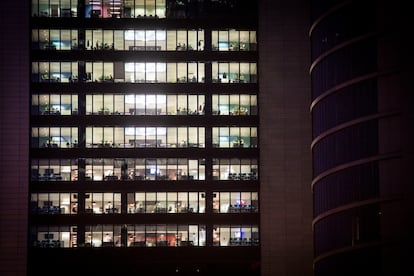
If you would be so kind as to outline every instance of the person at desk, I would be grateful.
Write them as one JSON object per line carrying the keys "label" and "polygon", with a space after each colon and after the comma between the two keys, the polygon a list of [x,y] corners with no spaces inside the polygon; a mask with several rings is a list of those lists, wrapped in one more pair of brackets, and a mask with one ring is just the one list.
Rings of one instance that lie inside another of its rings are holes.
{"label": "person at desk", "polygon": [[113,203],[108,202],[108,203],[105,210],[106,212],[104,213],[115,213],[115,209],[112,204]]}
{"label": "person at desk", "polygon": [[103,242],[112,242],[113,240],[112,241],[112,236],[111,236],[107,233],[106,233],[103,239]]}

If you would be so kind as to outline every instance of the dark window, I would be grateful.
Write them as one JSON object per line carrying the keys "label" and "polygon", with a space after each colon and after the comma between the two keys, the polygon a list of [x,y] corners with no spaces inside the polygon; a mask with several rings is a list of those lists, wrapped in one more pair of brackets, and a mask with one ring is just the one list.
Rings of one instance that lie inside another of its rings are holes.
{"label": "dark window", "polygon": [[339,131],[325,138],[315,145],[313,152],[314,175],[317,175],[329,169],[342,164],[377,154],[378,150],[378,128],[377,121],[369,121]]}
{"label": "dark window", "polygon": [[371,79],[345,88],[330,95],[319,102],[314,108],[312,112],[313,126],[313,136],[314,138],[323,132],[335,126],[360,117],[376,113],[377,111],[377,88],[375,79]]}
{"label": "dark window", "polygon": [[375,71],[376,67],[377,53],[374,39],[368,39],[341,49],[328,56],[317,65],[312,73],[312,99],[314,99],[328,90],[342,83]]}
{"label": "dark window", "polygon": [[[375,27],[375,10],[368,5],[361,5],[359,2],[347,5],[341,9],[331,14],[320,22],[312,32],[312,60],[314,60],[324,52],[339,44],[365,33],[372,32]],[[335,4],[339,1],[327,1],[329,5]]]}
{"label": "dark window", "polygon": [[314,189],[314,215],[316,216],[331,209],[353,202],[368,199],[379,195],[379,186],[378,163],[371,163],[369,164],[363,165],[350,168],[328,176],[317,183]]}

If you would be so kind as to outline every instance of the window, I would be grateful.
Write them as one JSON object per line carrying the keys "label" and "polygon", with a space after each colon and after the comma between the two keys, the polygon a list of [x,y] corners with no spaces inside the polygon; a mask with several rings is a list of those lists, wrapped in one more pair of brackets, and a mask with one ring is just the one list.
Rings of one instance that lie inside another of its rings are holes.
{"label": "window", "polygon": [[77,147],[78,133],[78,127],[32,127],[31,140],[31,148],[70,148]]}
{"label": "window", "polygon": [[32,17],[77,17],[77,8],[78,0],[62,0],[58,1],[54,0],[32,0],[32,9],[31,13]]}
{"label": "window", "polygon": [[251,147],[253,148],[257,147],[258,138],[257,135],[257,127],[213,127],[212,131],[213,135],[213,147],[228,148],[247,148]]}
{"label": "window", "polygon": [[203,159],[165,158],[158,158],[136,159],[129,158],[111,159],[94,159],[86,158],[86,173],[85,180],[102,181],[131,180],[148,180],[152,181],[157,180],[205,180],[205,163]]}
{"label": "window", "polygon": [[131,224],[127,226],[128,232],[128,238],[127,247],[163,247],[167,246],[172,247],[205,246],[205,226],[196,224],[186,225],[163,224],[143,225],[135,225]]}
{"label": "window", "polygon": [[74,29],[32,29],[32,49],[34,50],[38,49],[43,50],[74,50],[78,49],[78,30]]}
{"label": "window", "polygon": [[242,94],[238,95],[239,94],[212,94],[212,109],[213,115],[228,115],[235,116],[254,115],[258,115],[257,104],[257,95]]}
{"label": "window", "polygon": [[72,82],[76,79],[77,81],[78,71],[78,62],[32,62],[32,82],[63,83],[67,83]]}
{"label": "window", "polygon": [[258,227],[254,225],[216,225],[213,229],[213,246],[259,246],[259,238]]}
{"label": "window", "polygon": [[258,192],[213,192],[213,212],[222,213],[233,213],[248,212],[246,213],[254,212],[258,212]]}
{"label": "window", "polygon": [[67,95],[61,94],[33,94],[31,104],[31,114],[34,115],[78,115],[78,95],[72,94]]}
{"label": "window", "polygon": [[230,29],[226,30],[212,30],[212,50],[215,51],[257,51],[257,46],[256,31],[243,31],[239,30]]}
{"label": "window", "polygon": [[137,192],[135,193],[128,193],[127,197],[128,213],[201,213],[205,212],[205,192]]}
{"label": "window", "polygon": [[70,248],[78,246],[77,241],[77,226],[64,226],[66,225],[56,226],[41,225],[39,226],[32,226],[30,229],[30,242],[33,247],[48,248]]}
{"label": "window", "polygon": [[48,214],[46,215],[55,214],[78,214],[78,193],[31,193],[31,200],[30,205],[32,214]]}
{"label": "window", "polygon": [[34,181],[78,181],[78,159],[31,159],[31,180]]}
{"label": "window", "polygon": [[240,159],[234,158],[232,159],[213,159],[213,180],[235,180],[239,181],[240,180],[258,180],[258,165],[256,159]]}
{"label": "window", "polygon": [[212,81],[216,83],[257,83],[257,67],[256,63],[249,63],[227,62],[212,62]]}
{"label": "window", "polygon": [[201,148],[205,147],[205,132],[204,128],[198,127],[117,127],[86,127],[86,148],[143,148],[149,147],[160,148]]}
{"label": "window", "polygon": [[85,193],[85,213],[102,214],[112,214],[121,213],[121,193]]}
{"label": "window", "polygon": [[108,247],[121,246],[121,225],[85,225],[85,242],[84,247]]}

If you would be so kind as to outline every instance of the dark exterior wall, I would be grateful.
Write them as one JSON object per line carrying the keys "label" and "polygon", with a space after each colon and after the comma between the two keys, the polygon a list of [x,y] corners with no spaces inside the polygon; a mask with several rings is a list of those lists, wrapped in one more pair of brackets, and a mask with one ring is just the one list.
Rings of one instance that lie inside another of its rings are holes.
{"label": "dark exterior wall", "polygon": [[413,234],[413,226],[414,208],[412,202],[414,195],[412,172],[414,165],[414,137],[412,128],[414,116],[414,97],[412,92],[413,60],[413,40],[408,38],[412,33],[411,26],[412,17],[408,5],[405,1],[397,1],[391,5],[381,2],[377,4],[376,10],[378,29],[381,33],[378,39],[378,71],[385,73],[378,80],[378,103],[379,109],[385,112],[396,112],[398,116],[382,119],[379,124],[379,133],[380,151],[386,153],[400,153],[400,158],[396,160],[388,160],[382,163],[380,169],[380,178],[381,196],[392,195],[398,199],[381,205],[383,217],[381,224],[382,241],[387,245],[382,248],[382,275],[395,275],[414,274],[414,268],[411,261],[411,248],[414,241]]}
{"label": "dark exterior wall", "polygon": [[259,92],[260,126],[261,232],[261,263],[262,275],[304,275],[312,275],[312,230],[311,226],[312,214],[312,201],[310,185],[311,181],[311,156],[309,147],[311,140],[311,125],[309,109],[310,97],[310,78],[308,72],[310,56],[308,31],[309,27],[309,1],[260,1],[259,20]]}
{"label": "dark exterior wall", "polygon": [[0,275],[10,275],[21,276],[26,275],[27,196],[28,190],[28,131],[29,127],[28,102],[29,89],[28,76],[29,69],[28,32],[28,1],[8,1],[2,3],[1,16],[1,42],[0,46],[1,60],[0,87],[0,204]]}

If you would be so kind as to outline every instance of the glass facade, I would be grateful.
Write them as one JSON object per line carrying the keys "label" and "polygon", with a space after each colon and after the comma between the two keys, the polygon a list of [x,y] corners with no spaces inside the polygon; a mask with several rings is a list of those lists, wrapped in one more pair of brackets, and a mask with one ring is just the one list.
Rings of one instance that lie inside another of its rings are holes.
{"label": "glass facade", "polygon": [[205,18],[208,14],[220,17],[219,9],[239,9],[223,2],[201,0],[196,10],[193,1],[135,0],[32,0],[30,126],[30,191],[29,260],[36,259],[37,250],[56,250],[59,257],[59,248],[75,248],[82,250],[107,247],[120,248],[115,250],[149,250],[139,248],[158,247],[200,248],[204,260],[212,260],[220,247],[240,247],[248,253],[244,259],[254,262],[259,261],[259,158],[257,24],[253,15],[248,24],[228,20],[211,24],[195,20]]}
{"label": "glass facade", "polygon": [[[395,241],[407,235],[397,232],[393,222],[404,218],[407,206],[400,197],[394,198],[395,194],[404,194],[403,182],[400,168],[404,167],[402,159],[404,144],[401,139],[406,135],[397,130],[406,122],[403,116],[392,114],[390,110],[405,110],[399,104],[406,100],[402,95],[400,72],[391,68],[397,68],[401,65],[398,58],[386,58],[398,49],[394,34],[400,32],[384,23],[394,20],[371,20],[377,16],[377,11],[390,8],[373,1],[359,2],[333,1],[314,1],[312,12],[313,22],[310,34],[312,50],[311,64],[312,92],[311,112],[313,119],[313,140],[311,146],[313,157],[313,174],[312,189],[314,200],[314,218],[313,222],[314,244],[314,275],[388,274],[388,267],[397,268],[393,260],[405,258],[398,254],[405,250]],[[376,33],[382,33],[381,38],[375,37]],[[394,268],[392,274],[400,274]],[[393,16],[401,16],[398,12]],[[389,73],[382,75],[388,69]]]}

